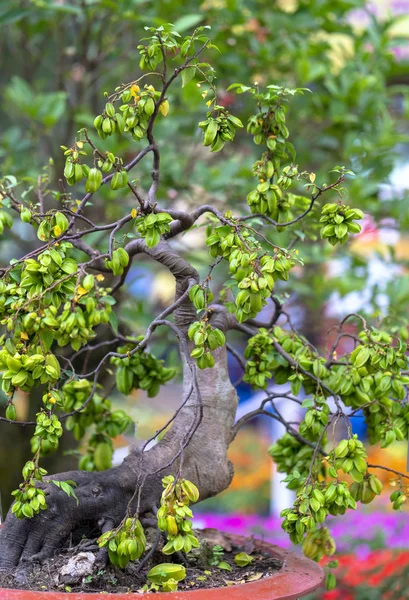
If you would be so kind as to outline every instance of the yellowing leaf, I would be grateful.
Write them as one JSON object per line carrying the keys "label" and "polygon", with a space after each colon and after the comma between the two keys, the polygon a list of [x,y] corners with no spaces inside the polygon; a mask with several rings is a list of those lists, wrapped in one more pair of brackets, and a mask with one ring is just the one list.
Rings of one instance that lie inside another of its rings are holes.
{"label": "yellowing leaf", "polygon": [[80,296],[87,294],[88,290],[87,291],[84,287],[80,286],[79,287],[77,291],[79,297]]}
{"label": "yellowing leaf", "polygon": [[139,86],[135,84],[133,85],[132,85],[130,89],[131,93],[134,98],[138,97],[140,90]]}
{"label": "yellowing leaf", "polygon": [[29,338],[27,333],[26,332],[22,332],[20,335],[20,338],[24,340],[28,340]]}
{"label": "yellowing leaf", "polygon": [[57,225],[55,225],[53,229],[54,235],[58,237],[62,234],[62,229]]}
{"label": "yellowing leaf", "polygon": [[131,216],[132,218],[136,218],[137,214],[137,209],[133,208],[131,211]]}
{"label": "yellowing leaf", "polygon": [[315,173],[310,173],[309,178],[312,183],[315,181],[316,177]]}
{"label": "yellowing leaf", "polygon": [[159,109],[162,115],[166,117],[169,112],[169,102],[166,100],[165,100],[160,104]]}
{"label": "yellowing leaf", "polygon": [[247,581],[256,581],[263,577],[263,573],[256,573],[247,578]]}
{"label": "yellowing leaf", "polygon": [[102,282],[102,280],[103,282],[105,278],[102,274],[98,274],[96,277],[97,280]]}

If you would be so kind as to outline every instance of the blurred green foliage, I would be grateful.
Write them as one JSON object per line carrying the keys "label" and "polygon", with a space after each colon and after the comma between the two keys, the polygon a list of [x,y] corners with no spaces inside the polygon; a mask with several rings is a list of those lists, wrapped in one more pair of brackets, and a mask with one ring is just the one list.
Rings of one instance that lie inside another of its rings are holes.
{"label": "blurred green foliage", "polygon": [[[330,181],[329,170],[338,163],[354,170],[356,176],[347,180],[348,203],[367,211],[378,221],[387,216],[396,218],[402,231],[409,225],[409,199],[400,196],[383,203],[378,198],[379,184],[388,180],[399,144],[407,139],[402,122],[409,102],[407,65],[396,62],[392,49],[409,41],[392,35],[395,19],[379,21],[367,11],[364,27],[351,11],[366,10],[364,0],[258,0],[206,0],[202,2],[166,0],[159,3],[148,0],[81,0],[54,2],[49,0],[0,1],[0,53],[4,58],[0,75],[0,173],[36,178],[50,157],[54,160],[56,181],[61,177],[64,164],[60,144],[71,144],[79,127],[90,126],[104,104],[103,91],[112,91],[118,83],[136,79],[140,74],[137,43],[144,34],[144,26],[173,22],[182,35],[197,25],[210,24],[212,39],[221,52],[211,51],[211,62],[215,66],[220,101],[244,121],[254,109],[247,94],[237,95],[225,90],[233,82],[309,87],[313,93],[293,98],[287,124],[296,142],[298,168],[316,172],[319,182]],[[226,148],[221,155],[212,156],[203,148],[197,122],[203,119],[206,110],[196,78],[179,91],[170,91],[171,113],[156,126],[162,154],[160,198],[162,204],[181,200],[187,207],[210,201],[222,208],[243,204],[251,186],[251,166],[258,153],[246,132],[238,132],[236,146]],[[368,275],[367,260],[343,250],[348,256],[343,274],[326,285],[325,266],[333,251],[326,243],[303,244],[304,262],[321,267],[308,270],[291,286],[312,318],[336,288],[341,295],[364,288]],[[124,198],[123,206],[111,201],[112,192],[104,190],[105,205],[96,207],[100,217],[116,218],[132,205],[132,198]],[[138,146],[113,135],[105,147],[127,159],[136,153]],[[406,310],[406,300],[399,302],[391,287],[395,313]],[[302,241],[309,240],[308,222],[295,232]],[[149,173],[149,163],[142,162],[137,175],[142,180]],[[279,237],[280,246],[292,242],[286,230]],[[376,292],[371,309],[377,309]]]}

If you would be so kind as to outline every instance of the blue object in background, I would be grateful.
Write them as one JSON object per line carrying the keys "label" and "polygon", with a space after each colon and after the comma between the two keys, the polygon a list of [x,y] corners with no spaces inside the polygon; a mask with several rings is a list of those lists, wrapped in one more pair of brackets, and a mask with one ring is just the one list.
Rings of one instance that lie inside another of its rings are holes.
{"label": "blue object in background", "polygon": [[351,425],[352,429],[352,433],[358,435],[359,439],[364,440],[367,438],[367,426],[364,419],[363,413],[361,410],[356,413],[354,417],[350,418]]}
{"label": "blue object in background", "polygon": [[132,267],[129,272],[126,278],[126,284],[129,291],[131,295],[137,298],[146,298],[150,296],[152,289],[154,278],[151,271],[142,267]]}

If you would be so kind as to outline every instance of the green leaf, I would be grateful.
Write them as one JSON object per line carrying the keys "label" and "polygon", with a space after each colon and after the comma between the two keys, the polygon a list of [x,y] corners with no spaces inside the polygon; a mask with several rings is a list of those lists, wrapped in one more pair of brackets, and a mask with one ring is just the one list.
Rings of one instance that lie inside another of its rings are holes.
{"label": "green leaf", "polygon": [[232,567],[227,562],[223,561],[222,561],[218,563],[217,567],[222,570],[231,571],[232,571]]}
{"label": "green leaf", "polygon": [[8,25],[20,21],[27,16],[30,12],[30,10],[24,9],[18,8],[20,9],[12,9],[0,15],[0,26]]}
{"label": "green leaf", "polygon": [[174,23],[174,27],[176,31],[181,32],[191,29],[201,22],[205,17],[201,14],[189,14],[181,17]]}
{"label": "green leaf", "polygon": [[112,328],[117,335],[118,333],[118,320],[116,314],[112,311],[109,316],[109,322]]}
{"label": "green leaf", "polygon": [[335,588],[336,586],[336,578],[334,574],[332,573],[328,573],[326,576],[325,582],[326,588],[327,590],[331,590]]}
{"label": "green leaf", "polygon": [[42,330],[39,335],[43,346],[45,351],[48,352],[50,349],[54,340],[52,331],[50,330]]}
{"label": "green leaf", "polygon": [[370,352],[369,348],[365,347],[361,347],[363,348],[360,350],[356,356],[354,363],[355,368],[359,368],[365,364],[369,358],[370,356]]}
{"label": "green leaf", "polygon": [[73,274],[77,272],[78,266],[76,262],[73,259],[69,258],[64,260],[61,266],[61,270],[65,272],[67,274]]}
{"label": "green leaf", "polygon": [[248,86],[238,83],[237,83],[230,85],[227,89],[227,91],[230,91],[235,90],[237,94],[243,93],[247,91],[252,90],[252,88]]}
{"label": "green leaf", "polygon": [[188,83],[195,77],[196,73],[196,67],[192,66],[193,67],[188,67],[181,72],[182,86],[183,88]]}

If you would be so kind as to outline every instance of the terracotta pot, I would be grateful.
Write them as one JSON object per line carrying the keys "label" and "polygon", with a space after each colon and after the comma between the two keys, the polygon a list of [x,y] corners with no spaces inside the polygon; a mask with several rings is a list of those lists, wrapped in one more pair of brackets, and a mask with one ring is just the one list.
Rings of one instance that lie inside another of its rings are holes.
{"label": "terracotta pot", "polygon": [[[254,582],[228,587],[149,594],[140,594],[72,593],[32,591],[8,589],[0,588],[0,600],[130,600],[133,596],[136,600],[144,596],[153,600],[295,600],[300,599],[320,586],[325,576],[322,567],[309,559],[292,552],[256,539],[256,548],[270,554],[284,562],[282,568],[271,576]],[[229,534],[225,534],[236,544],[243,542],[246,538]]]}

